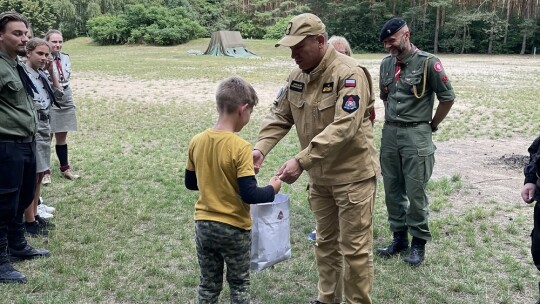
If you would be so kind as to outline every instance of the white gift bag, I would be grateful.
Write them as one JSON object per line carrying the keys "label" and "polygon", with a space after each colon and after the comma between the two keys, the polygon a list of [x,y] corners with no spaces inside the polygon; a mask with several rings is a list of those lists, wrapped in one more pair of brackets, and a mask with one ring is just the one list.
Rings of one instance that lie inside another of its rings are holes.
{"label": "white gift bag", "polygon": [[287,259],[291,257],[290,233],[289,212],[289,195],[277,193],[273,202],[251,205],[251,214],[253,221],[252,234],[251,257],[250,269],[254,271],[260,271]]}

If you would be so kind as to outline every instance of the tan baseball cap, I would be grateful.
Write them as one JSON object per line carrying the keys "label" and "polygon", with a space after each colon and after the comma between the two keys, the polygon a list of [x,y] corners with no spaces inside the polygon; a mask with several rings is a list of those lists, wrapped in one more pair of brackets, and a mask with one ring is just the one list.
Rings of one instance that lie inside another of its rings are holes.
{"label": "tan baseball cap", "polygon": [[275,45],[275,47],[282,46],[291,47],[301,42],[304,38],[308,36],[322,34],[326,32],[325,26],[320,19],[320,18],[313,14],[309,13],[305,13],[297,16],[292,19],[288,24],[285,32],[285,36]]}

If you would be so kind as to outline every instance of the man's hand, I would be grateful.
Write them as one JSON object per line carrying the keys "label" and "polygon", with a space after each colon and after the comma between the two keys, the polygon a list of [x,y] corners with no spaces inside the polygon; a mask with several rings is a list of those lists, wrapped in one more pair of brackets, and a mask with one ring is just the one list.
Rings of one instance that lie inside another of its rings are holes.
{"label": "man's hand", "polygon": [[532,203],[534,198],[535,191],[536,185],[533,183],[526,183],[523,187],[521,191],[521,196],[524,202],[528,203]]}
{"label": "man's hand", "polygon": [[303,170],[299,163],[297,159],[292,159],[288,161],[278,170],[277,175],[279,179],[287,183],[287,184],[291,184],[295,182],[300,176],[302,174]]}
{"label": "man's hand", "polygon": [[264,156],[261,151],[258,150],[252,150],[254,169],[256,174],[259,172],[260,168],[261,167],[265,157]]}

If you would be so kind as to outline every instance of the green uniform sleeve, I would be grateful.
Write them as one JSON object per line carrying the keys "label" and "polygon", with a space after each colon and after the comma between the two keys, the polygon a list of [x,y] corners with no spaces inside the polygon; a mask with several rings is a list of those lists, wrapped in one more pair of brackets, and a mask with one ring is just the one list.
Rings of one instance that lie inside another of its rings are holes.
{"label": "green uniform sleeve", "polygon": [[428,66],[428,72],[429,82],[433,91],[436,95],[439,101],[442,102],[455,101],[455,94],[452,86],[450,80],[445,72],[441,62],[438,58],[434,57],[429,59]]}

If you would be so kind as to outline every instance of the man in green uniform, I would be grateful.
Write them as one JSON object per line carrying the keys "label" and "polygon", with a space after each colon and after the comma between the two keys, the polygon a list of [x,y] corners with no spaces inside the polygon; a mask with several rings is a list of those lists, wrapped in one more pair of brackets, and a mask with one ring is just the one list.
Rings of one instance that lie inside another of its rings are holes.
{"label": "man in green uniform", "polygon": [[[426,242],[432,240],[428,225],[428,198],[426,194],[426,186],[431,176],[435,160],[434,153],[436,148],[432,141],[432,134],[451,109],[455,96],[453,89],[439,59],[429,53],[421,51],[410,42],[410,33],[404,19],[395,17],[386,22],[381,31],[380,38],[390,55],[383,59],[380,69],[380,96],[385,106],[385,124],[382,131],[381,148],[380,155],[389,225],[394,237],[389,247],[377,249],[377,255],[385,257],[391,257],[409,248],[408,233],[412,234],[411,250],[404,260],[408,265],[419,266],[424,259]],[[433,117],[434,95],[438,98],[439,104]]]}
{"label": "man in green uniform", "polygon": [[35,135],[36,131],[36,113],[33,100],[33,86],[22,64],[17,58],[18,54],[22,55],[26,54],[25,45],[28,40],[28,22],[24,17],[16,13],[8,12],[0,14],[0,283],[26,282],[26,276],[12,267],[9,257],[19,259],[28,259],[50,255],[47,250],[35,249],[27,243],[24,234],[23,213],[27,206],[32,202],[36,179]]}
{"label": "man in green uniform", "polygon": [[285,46],[291,48],[291,56],[298,66],[290,74],[286,85],[282,88],[275,101],[270,114],[263,122],[253,153],[255,169],[260,168],[265,156],[288,132],[294,124],[302,149],[278,170],[278,177],[289,184],[294,183],[304,170],[309,173],[309,205],[316,219],[317,242],[315,252],[319,277],[318,288],[318,299],[312,303],[341,303],[343,295],[347,303],[370,303],[373,279],[372,228],[372,214],[376,188],[376,174],[379,169],[369,112],[374,102],[370,74],[352,58],[339,53],[329,44],[325,26],[318,17],[312,14],[302,14],[293,18],[288,24],[285,35],[276,46]]}

